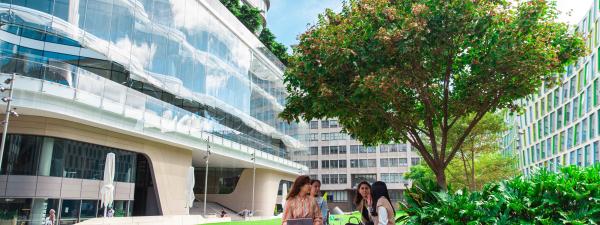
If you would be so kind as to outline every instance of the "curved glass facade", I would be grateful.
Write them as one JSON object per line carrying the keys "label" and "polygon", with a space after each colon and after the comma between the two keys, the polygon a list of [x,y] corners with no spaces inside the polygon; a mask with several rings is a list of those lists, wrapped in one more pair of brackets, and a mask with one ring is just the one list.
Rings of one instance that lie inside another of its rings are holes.
{"label": "curved glass facade", "polygon": [[[75,181],[79,189],[82,180],[102,180],[106,154],[110,152],[115,153],[115,182],[139,183],[140,179],[136,179],[137,171],[137,166],[139,154],[118,149],[77,141],[53,137],[16,134],[8,134],[7,143],[3,156],[0,177],[11,182],[18,182],[4,187],[0,194],[0,209],[2,216],[0,224],[39,224],[43,224],[44,220],[48,215],[50,209],[55,209],[59,224],[73,224],[89,219],[103,216],[103,210],[97,197],[93,198],[78,196],[73,196],[73,190],[62,189],[61,185],[68,185]],[[131,198],[122,199],[122,196],[113,203],[115,215],[120,217],[132,215],[134,203]],[[53,185],[46,182],[40,182],[38,179],[59,181]],[[53,177],[62,177],[62,179],[48,179]],[[91,186],[85,188],[86,190],[95,188]],[[19,192],[14,189],[21,189],[25,191]]]}
{"label": "curved glass facade", "polygon": [[[278,156],[289,158],[287,153],[290,149],[303,147],[294,137],[304,127],[279,120],[276,116],[284,109],[285,93],[280,62],[270,59],[270,54],[264,53],[264,46],[256,43],[255,37],[251,40],[240,39],[239,32],[235,32],[229,27],[239,28],[238,21],[223,21],[223,17],[217,17],[213,11],[221,11],[225,8],[210,1],[194,0],[0,0],[0,57],[0,73],[13,73],[48,80],[71,86],[94,86],[93,80],[78,77],[71,71],[82,70],[109,79],[116,85],[130,87],[156,100],[145,102],[145,109],[155,109],[157,117],[177,117],[171,107],[198,115],[198,120],[190,123],[199,129]],[[114,101],[125,101],[129,96],[125,93],[114,92]]]}
{"label": "curved glass facade", "polygon": [[124,182],[135,183],[137,153],[117,149],[93,144],[59,138],[30,135],[7,134],[7,143],[2,161],[2,167],[0,171],[0,175],[46,176],[96,180],[102,180],[106,155],[111,152],[115,154],[115,176],[114,180],[117,182]]}

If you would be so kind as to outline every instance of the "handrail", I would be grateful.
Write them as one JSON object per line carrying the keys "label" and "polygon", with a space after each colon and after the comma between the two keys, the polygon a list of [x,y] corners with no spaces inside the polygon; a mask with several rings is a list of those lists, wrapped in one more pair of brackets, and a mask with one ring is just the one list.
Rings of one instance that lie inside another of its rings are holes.
{"label": "handrail", "polygon": [[[251,152],[252,147],[246,144],[252,143],[260,151],[278,157],[289,160],[289,154],[284,150],[273,145],[267,144],[257,139],[185,110],[171,104],[147,95],[76,66],[64,62],[54,61],[49,64],[14,57],[0,56],[0,62],[7,60],[13,60],[14,68],[4,66],[0,67],[0,73],[16,73],[23,76],[59,84],[74,89],[75,93],[72,97],[74,101],[90,104],[108,111],[120,114],[125,117],[135,119],[144,123],[144,127],[159,129],[163,132],[177,132],[193,137],[201,136],[204,132],[221,138],[219,144],[236,149],[242,150],[242,145]],[[290,161],[285,164],[298,168],[304,167],[299,164]],[[101,99],[96,104],[89,100],[97,99]],[[212,142],[218,142],[218,139],[211,138]],[[225,140],[229,142],[228,146]]]}

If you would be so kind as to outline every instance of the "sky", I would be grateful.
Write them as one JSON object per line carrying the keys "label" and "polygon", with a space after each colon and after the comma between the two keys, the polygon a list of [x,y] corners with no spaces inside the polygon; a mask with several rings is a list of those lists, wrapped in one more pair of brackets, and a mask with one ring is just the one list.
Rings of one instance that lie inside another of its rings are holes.
{"label": "sky", "polygon": [[[289,46],[298,43],[296,37],[307,29],[308,24],[314,24],[319,14],[325,11],[326,8],[330,8],[337,12],[341,10],[342,0],[270,0],[271,5],[267,15],[267,26],[275,35],[278,41],[289,47]],[[559,20],[568,23],[575,24],[581,20],[592,4],[593,0],[557,0],[557,7],[562,13]]]}

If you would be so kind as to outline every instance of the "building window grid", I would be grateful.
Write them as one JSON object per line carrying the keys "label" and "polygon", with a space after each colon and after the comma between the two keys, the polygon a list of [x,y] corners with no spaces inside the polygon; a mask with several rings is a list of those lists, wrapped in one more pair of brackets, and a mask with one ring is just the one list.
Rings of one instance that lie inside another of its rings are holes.
{"label": "building window grid", "polygon": [[321,174],[321,183],[324,184],[347,184],[347,174]]}
{"label": "building window grid", "polygon": [[[552,106],[546,104],[547,108],[551,108],[545,113],[553,113],[556,112],[556,116],[551,114],[548,120],[541,122],[538,120],[536,129],[536,124],[533,124],[534,131],[537,131],[537,135],[534,134],[535,139],[541,139],[541,128],[543,123],[544,133],[544,139],[547,138],[546,146],[552,146],[546,149],[553,153],[571,149],[587,142],[597,136],[600,125],[599,121],[600,115],[593,110],[598,104],[597,98],[598,94],[597,82],[598,82],[595,63],[591,64],[589,63],[579,71],[578,76],[570,77],[569,87],[575,87],[574,81],[578,81],[576,88],[571,88],[569,92],[556,87],[553,94],[544,97],[544,100],[549,97],[554,100]],[[569,99],[560,99],[562,90],[564,95],[568,93],[575,98],[568,102]],[[564,145],[565,139],[564,137],[567,130],[569,130],[566,146]],[[562,128],[565,123],[572,124],[576,124],[563,129]],[[521,118],[526,122],[529,122],[527,114]],[[552,165],[557,165],[561,162],[557,159],[553,161]],[[526,134],[527,145],[533,144]],[[594,161],[597,157],[589,150],[588,155],[592,155]],[[568,106],[568,110],[562,111],[563,109],[561,105]],[[574,97],[577,92],[582,92],[579,96]],[[545,101],[535,107],[542,107]],[[592,63],[596,60],[593,54]],[[587,113],[591,111],[594,111],[593,115]],[[538,115],[542,110],[536,110]],[[553,138],[548,137],[549,133]],[[592,83],[587,81],[593,80]],[[556,123],[553,122],[555,117]],[[560,133],[560,136],[555,135]],[[538,141],[533,142],[538,144]],[[562,119],[569,118],[566,120]]]}

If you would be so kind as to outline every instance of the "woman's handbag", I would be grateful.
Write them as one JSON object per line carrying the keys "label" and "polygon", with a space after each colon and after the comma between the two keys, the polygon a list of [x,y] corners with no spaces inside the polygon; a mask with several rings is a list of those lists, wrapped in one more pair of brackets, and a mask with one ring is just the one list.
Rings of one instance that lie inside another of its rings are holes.
{"label": "woman's handbag", "polygon": [[[356,217],[353,216],[349,218],[347,223],[344,225],[374,225],[374,223],[370,221],[366,222],[367,223],[362,223],[361,220]],[[352,219],[355,219],[356,221],[356,223],[352,223]]]}

